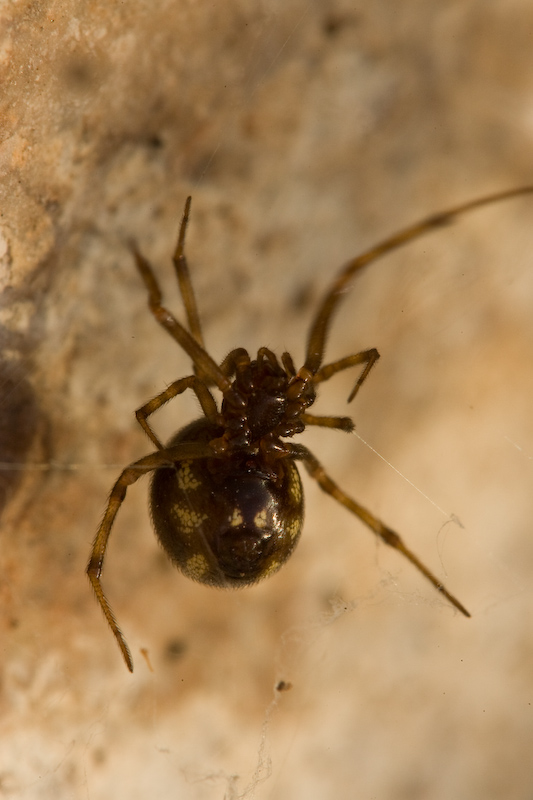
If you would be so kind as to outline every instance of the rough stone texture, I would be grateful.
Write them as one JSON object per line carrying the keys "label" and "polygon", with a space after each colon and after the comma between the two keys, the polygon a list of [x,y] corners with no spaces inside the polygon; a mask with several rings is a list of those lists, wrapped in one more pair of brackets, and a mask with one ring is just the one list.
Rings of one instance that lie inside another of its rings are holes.
{"label": "rough stone texture", "polygon": [[[0,396],[0,439],[2,522],[1,596],[0,795],[15,798],[188,798],[271,798],[514,800],[530,797],[533,724],[531,547],[533,200],[523,199],[478,213],[369,269],[347,297],[330,339],[330,359],[376,345],[383,357],[352,409],[359,434],[413,483],[413,487],[355,438],[316,430],[303,439],[350,492],[394,526],[472,611],[472,621],[459,618],[413,570],[307,480],[307,519],[303,539],[291,562],[272,580],[241,593],[224,593],[192,584],[174,571],[157,548],[146,509],[146,480],[129,491],[109,547],[103,583],[134,653],[136,672],[129,676],[82,573],[107,494],[121,467],[151,450],[132,412],[170,381],[191,371],[186,358],[153,321],[125,243],[133,235],[156,266],[171,305],[181,312],[169,261],[185,196],[194,194],[188,251],[209,347],[218,360],[233,346],[287,348],[300,363],[312,307],[339,264],[395,228],[470,197],[533,181],[533,8],[529,0],[381,0],[368,4],[337,2],[100,2],[4,3],[1,13]],[[181,398],[153,422],[164,438],[196,414],[194,399]],[[318,412],[342,414],[354,378],[348,374],[325,386]],[[293,685],[272,704],[273,688],[280,679]],[[445,524],[452,512],[464,525]]]}

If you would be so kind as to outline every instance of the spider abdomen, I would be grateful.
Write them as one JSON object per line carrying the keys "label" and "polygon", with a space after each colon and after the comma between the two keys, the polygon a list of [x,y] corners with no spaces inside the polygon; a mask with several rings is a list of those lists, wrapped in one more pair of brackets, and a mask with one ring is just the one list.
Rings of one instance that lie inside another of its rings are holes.
{"label": "spider abdomen", "polygon": [[[243,456],[232,459],[195,459],[176,462],[173,467],[158,469],[154,474],[151,490],[151,509],[155,531],[164,549],[178,568],[189,577],[200,582],[221,587],[237,587],[253,583],[276,572],[290,556],[299,538],[303,521],[303,492],[297,466],[289,459],[283,459],[277,480],[263,469],[258,456]],[[167,445],[172,447],[184,442],[207,442],[220,436],[220,429],[204,419],[199,419],[179,431]]]}

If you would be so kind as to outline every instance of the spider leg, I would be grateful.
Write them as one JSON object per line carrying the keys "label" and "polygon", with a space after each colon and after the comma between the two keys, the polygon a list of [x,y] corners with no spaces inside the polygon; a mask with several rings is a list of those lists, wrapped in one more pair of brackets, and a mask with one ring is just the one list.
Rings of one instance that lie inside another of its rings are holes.
{"label": "spider leg", "polygon": [[112,612],[111,607],[106,597],[100,580],[108,541],[116,515],[125,498],[127,488],[134,483],[142,476],[157,469],[171,466],[176,460],[208,457],[213,454],[209,446],[196,443],[185,443],[165,450],[156,452],[142,458],[125,468],[112,488],[105,513],[95,538],[91,555],[86,571],[97,599],[120,648],[128,669],[133,673],[133,662],[129,648]]}
{"label": "spider leg", "polygon": [[372,367],[381,356],[375,347],[371,349],[343,358],[322,367],[315,375],[313,379],[314,383],[319,383],[329,380],[334,374],[359,364],[365,364],[365,367],[358,379],[348,399],[348,404],[352,401],[363,383],[366,379]]}
{"label": "spider leg", "polygon": [[312,373],[317,373],[322,362],[327,335],[333,315],[340,301],[350,287],[354,275],[362,269],[386,254],[395,250],[421,236],[427,234],[452,222],[461,215],[481,207],[522,195],[533,193],[533,186],[525,186],[520,188],[498,193],[468,202],[434,215],[401,230],[348,262],[335,279],[331,287],[327,292],[318,310],[309,332],[305,368]]}
{"label": "spider leg", "polygon": [[416,569],[424,575],[442,595],[464,615],[470,618],[470,614],[466,609],[444,586],[440,580],[409,550],[398,534],[379,520],[366,509],[351,498],[329,477],[320,463],[316,458],[304,445],[287,445],[289,456],[302,461],[308,472],[317,482],[322,489],[354,514],[388,545],[397,550],[414,565]]}
{"label": "spider leg", "polygon": [[186,231],[189,219],[192,196],[188,196],[186,201],[175,252],[173,256],[173,261],[181,295],[183,300],[190,332],[199,344],[205,348],[198,310],[187,262],[184,251]]}
{"label": "spider leg", "polygon": [[206,385],[197,377],[193,375],[175,381],[169,385],[166,389],[135,411],[137,420],[146,433],[159,450],[164,450],[163,446],[147,421],[147,418],[170,400],[182,393],[190,388],[194,391],[199,401],[204,414],[210,422],[216,423],[217,413],[217,407],[214,399]]}
{"label": "spider leg", "polygon": [[132,242],[131,249],[138,269],[148,291],[148,303],[150,310],[158,323],[174,338],[191,359],[196,373],[207,383],[215,384],[223,392],[230,388],[230,383],[216,363],[192,334],[182,325],[175,318],[162,304],[162,294],[150,264]]}
{"label": "spider leg", "polygon": [[301,413],[300,418],[305,425],[311,425],[341,430],[345,432],[352,432],[355,426],[352,419],[348,417],[321,416],[305,413]]}

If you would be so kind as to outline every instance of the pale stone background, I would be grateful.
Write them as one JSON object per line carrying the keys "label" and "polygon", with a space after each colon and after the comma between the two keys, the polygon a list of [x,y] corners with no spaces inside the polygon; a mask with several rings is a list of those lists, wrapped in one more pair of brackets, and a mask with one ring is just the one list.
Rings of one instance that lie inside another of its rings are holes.
{"label": "pale stone background", "polygon": [[[341,262],[406,222],[481,194],[533,181],[533,6],[529,0],[422,0],[239,2],[56,2],[2,4],[1,12],[1,266],[0,461],[15,465],[2,471],[0,796],[20,800],[210,798],[508,800],[531,798],[533,783],[532,485],[533,473],[533,198],[484,210],[376,265],[357,282],[335,324],[328,355],[333,358],[376,345],[383,358],[352,409],[359,433],[417,488],[413,487],[354,437],[314,430],[304,439],[349,491],[395,527],[473,612],[470,622],[453,612],[417,574],[307,480],[307,521],[301,545],[282,573],[254,589],[228,594],[192,584],[172,569],[157,547],[148,519],[146,480],[132,488],[118,519],[108,556],[104,585],[134,653],[136,672],[128,675],[83,574],[90,547],[109,490],[121,467],[151,450],[132,411],[189,369],[188,360],[154,323],[124,241],[133,234],[156,265],[171,304],[181,313],[169,261],[186,193],[194,195],[188,250],[208,342],[218,360],[233,346],[287,348],[300,363],[311,309]],[[157,431],[168,435],[196,414],[194,399],[184,397],[158,416]],[[351,374],[325,386],[317,412],[345,414]],[[293,685],[273,706],[273,686],[282,678]],[[465,527],[444,523],[453,512]]]}

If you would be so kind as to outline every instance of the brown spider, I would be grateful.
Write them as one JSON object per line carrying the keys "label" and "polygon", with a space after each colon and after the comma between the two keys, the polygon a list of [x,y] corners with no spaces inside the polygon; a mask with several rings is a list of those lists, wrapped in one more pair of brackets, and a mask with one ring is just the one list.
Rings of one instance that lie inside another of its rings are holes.
{"label": "brown spider", "polygon": [[[199,317],[184,250],[191,198],[187,199],[173,261],[187,317],[188,330],[162,304],[162,293],[149,263],[132,244],[134,259],[148,292],[148,306],[158,322],[192,359],[194,374],[177,380],[135,412],[138,421],[157,449],[125,468],[113,487],[106,510],[95,539],[87,572],[95,593],[130,671],[134,671],[131,654],[103,591],[100,579],[109,535],[127,489],[145,473],[154,472],[151,487],[151,510],[154,528],[163,548],[177,567],[190,578],[216,587],[235,587],[251,584],[277,571],[290,556],[300,536],[303,520],[303,490],[295,462],[300,460],[321,488],[363,521],[383,541],[400,552],[467,618],[471,614],[406,546],[398,535],[340,489],[306,446],[283,441],[314,425],[351,432],[355,426],[350,418],[317,416],[307,412],[316,399],[316,386],[341,371],[362,364],[362,370],[347,401],[351,403],[380,355],[374,348],[323,365],[326,337],[334,313],[357,272],[383,255],[477,207],[533,192],[533,185],[477,199],[432,216],[393,235],[349,262],[340,272],[320,304],[309,333],[305,364],[297,372],[289,353],[282,353],[281,365],[273,351],[261,346],[254,361],[243,347],[231,351],[219,366],[205,350]],[[192,389],[200,403],[204,416],[179,430],[164,447],[146,420],[160,407],[187,389]],[[210,387],[219,388],[223,400],[219,410]]]}

